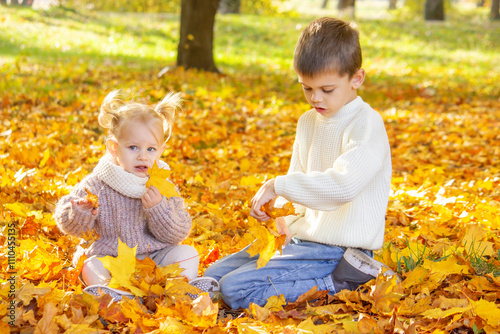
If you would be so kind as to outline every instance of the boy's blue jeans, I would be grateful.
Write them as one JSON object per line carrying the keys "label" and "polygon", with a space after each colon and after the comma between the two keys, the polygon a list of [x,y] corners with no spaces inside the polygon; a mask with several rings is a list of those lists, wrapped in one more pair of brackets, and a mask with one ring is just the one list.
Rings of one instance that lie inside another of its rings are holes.
{"label": "boy's blue jeans", "polygon": [[[262,306],[266,304],[268,297],[283,294],[287,301],[292,302],[316,285],[319,290],[327,290],[336,293],[333,283],[331,274],[341,259],[347,248],[327,245],[292,238],[290,244],[285,247],[281,256],[278,251],[264,268],[257,269],[256,263],[258,256],[250,257],[246,251],[247,248],[223,258],[206,269],[204,276],[212,277],[219,281],[220,287],[224,302],[233,309],[248,308],[251,302]],[[365,251],[368,255],[372,256],[372,251]]]}

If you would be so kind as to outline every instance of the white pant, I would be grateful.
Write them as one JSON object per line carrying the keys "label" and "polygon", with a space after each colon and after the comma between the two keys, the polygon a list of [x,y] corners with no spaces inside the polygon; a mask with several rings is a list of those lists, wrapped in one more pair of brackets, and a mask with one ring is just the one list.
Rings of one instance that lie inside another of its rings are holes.
{"label": "white pant", "polygon": [[[190,280],[196,278],[198,274],[199,258],[198,253],[194,247],[187,245],[175,245],[149,253],[149,257],[159,266],[165,266],[176,263],[179,263],[180,267],[184,269],[182,274]],[[108,269],[105,268],[100,260],[100,257],[94,255],[85,260],[82,269],[82,278],[87,285],[107,285],[111,279],[111,275]],[[146,255],[137,255],[137,259],[144,259]]]}

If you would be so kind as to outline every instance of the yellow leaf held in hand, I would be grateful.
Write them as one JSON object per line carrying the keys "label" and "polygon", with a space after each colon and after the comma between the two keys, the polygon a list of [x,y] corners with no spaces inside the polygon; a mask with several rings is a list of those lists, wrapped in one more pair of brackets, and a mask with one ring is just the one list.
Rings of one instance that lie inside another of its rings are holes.
{"label": "yellow leaf held in hand", "polygon": [[288,202],[281,208],[270,207],[273,202],[272,200],[261,207],[261,211],[265,212],[270,217],[274,219],[280,217],[291,215],[297,215],[297,214],[293,205],[291,202]]}
{"label": "yellow leaf held in hand", "polygon": [[170,170],[159,168],[155,160],[154,166],[148,169],[149,179],[147,183],[146,182],[146,187],[154,186],[159,190],[162,195],[168,198],[173,197],[180,197],[179,193],[175,188],[174,184],[167,180],[170,175],[171,175],[172,171]]}

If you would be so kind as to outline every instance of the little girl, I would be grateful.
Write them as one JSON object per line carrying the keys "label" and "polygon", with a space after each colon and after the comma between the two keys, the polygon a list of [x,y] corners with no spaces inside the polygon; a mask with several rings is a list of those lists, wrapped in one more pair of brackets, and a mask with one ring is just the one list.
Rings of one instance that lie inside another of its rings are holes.
{"label": "little girl", "polygon": [[[98,118],[99,124],[109,132],[106,142],[107,151],[92,172],[77,185],[70,194],[61,198],[56,207],[54,216],[58,226],[63,232],[77,236],[95,229],[100,237],[85,251],[88,258],[84,261],[81,278],[88,287],[84,290],[97,295],[98,289],[110,294],[119,300],[126,292],[106,287],[111,277],[110,273],[103,265],[99,258],[106,256],[117,256],[118,239],[124,242],[131,248],[137,246],[137,258],[143,259],[147,256],[154,260],[159,267],[175,263],[179,264],[190,283],[204,291],[211,292],[218,290],[218,284],[214,279],[197,278],[199,255],[194,247],[179,244],[189,235],[191,228],[191,219],[184,207],[183,199],[179,197],[166,198],[153,186],[147,188],[148,170],[156,162],[162,168],[169,168],[167,164],[159,160],[166,146],[165,142],[170,138],[173,115],[180,105],[180,93],[169,93],[154,109],[147,105],[132,102],[126,103],[119,98],[119,91],[113,91],[104,99]],[[99,207],[95,208],[86,198],[86,188],[94,194],[98,195]],[[76,263],[78,255],[74,254]]]}

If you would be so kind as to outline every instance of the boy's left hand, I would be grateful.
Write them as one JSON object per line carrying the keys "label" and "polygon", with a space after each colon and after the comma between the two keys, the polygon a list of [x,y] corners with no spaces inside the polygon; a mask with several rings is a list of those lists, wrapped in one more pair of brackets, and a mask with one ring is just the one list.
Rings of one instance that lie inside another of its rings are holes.
{"label": "boy's left hand", "polygon": [[251,208],[250,215],[260,221],[266,221],[271,218],[264,212],[260,210],[263,205],[277,197],[274,188],[275,179],[271,179],[264,184],[259,190],[256,195],[252,198],[251,203]]}
{"label": "boy's left hand", "polygon": [[146,209],[149,209],[156,205],[160,203],[162,199],[162,196],[160,192],[156,187],[152,186],[150,186],[146,192],[141,198],[143,205]]}

